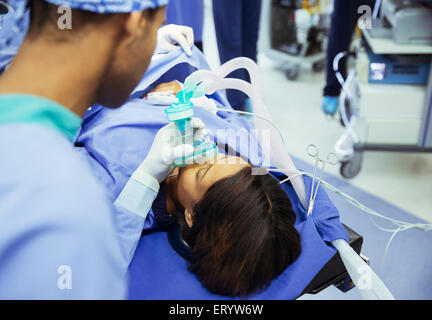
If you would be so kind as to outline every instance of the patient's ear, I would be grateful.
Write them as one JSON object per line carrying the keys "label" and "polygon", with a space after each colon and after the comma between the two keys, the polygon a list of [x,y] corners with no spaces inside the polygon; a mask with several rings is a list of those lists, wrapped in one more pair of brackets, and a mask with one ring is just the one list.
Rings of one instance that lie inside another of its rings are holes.
{"label": "patient's ear", "polygon": [[190,229],[191,227],[192,229],[193,223],[193,216],[192,212],[187,209],[185,209],[185,218],[186,222]]}

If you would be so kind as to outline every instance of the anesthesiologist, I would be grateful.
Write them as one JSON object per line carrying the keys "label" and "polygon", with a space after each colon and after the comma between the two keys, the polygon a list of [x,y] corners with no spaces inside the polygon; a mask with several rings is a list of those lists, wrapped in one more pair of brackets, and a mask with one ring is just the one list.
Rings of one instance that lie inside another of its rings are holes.
{"label": "anesthesiologist", "polygon": [[[95,102],[114,109],[123,104],[146,70],[155,48],[157,52],[169,51],[176,42],[190,51],[192,29],[172,25],[159,29],[165,20],[165,6],[168,0],[123,0],[108,4],[101,0],[33,0],[31,4],[31,20],[28,33],[12,64],[0,77],[0,177],[0,299],[121,299],[126,297],[126,265],[121,253],[113,222],[112,205],[87,165],[74,150],[72,142],[79,131],[83,114]],[[193,147],[168,143],[167,134],[175,134],[170,125],[160,130],[147,157],[134,175],[125,193],[133,192],[144,208],[150,208],[159,188],[159,182],[167,177],[171,169],[171,161],[181,153],[193,153]],[[68,18],[58,13],[58,5],[67,5],[72,9],[70,18],[74,28],[62,30],[58,26],[59,17]],[[195,128],[202,129],[200,121],[194,123]]]}

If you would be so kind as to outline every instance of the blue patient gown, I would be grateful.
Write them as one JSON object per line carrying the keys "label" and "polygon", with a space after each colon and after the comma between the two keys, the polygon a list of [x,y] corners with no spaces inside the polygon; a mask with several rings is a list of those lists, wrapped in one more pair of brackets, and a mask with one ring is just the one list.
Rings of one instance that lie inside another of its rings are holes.
{"label": "blue patient gown", "polygon": [[[150,149],[153,138],[159,129],[168,123],[164,109],[168,106],[155,106],[140,98],[147,89],[159,83],[175,80],[183,81],[193,70],[209,68],[199,51],[194,48],[191,59],[179,50],[153,60],[148,72],[136,89],[130,101],[119,109],[111,110],[96,106],[86,114],[81,133],[76,142],[77,149],[88,162],[97,176],[107,189],[112,202],[117,198],[133,173],[145,158]],[[158,226],[153,211],[144,216],[125,211],[117,211],[115,215],[117,230],[122,240],[122,251],[131,258],[129,299],[218,299],[223,297],[211,294],[203,288],[196,276],[188,271],[187,262],[174,252],[168,243],[166,233],[157,230]],[[322,188],[318,192],[313,213],[308,217],[291,185],[286,183],[283,188],[287,192],[297,216],[296,227],[302,238],[302,254],[280,277],[275,280],[267,290],[251,297],[257,299],[292,299],[298,297],[311,280],[334,255],[337,250],[329,243],[336,239],[347,239],[347,234],[339,220],[339,214]],[[220,145],[225,145],[237,151],[239,155],[248,158],[253,165],[259,166],[265,161],[255,135],[248,134],[252,128],[250,121],[225,111],[216,114],[201,108],[194,108],[195,115],[205,123],[211,137]],[[217,93],[211,97],[222,107],[230,111],[225,99]],[[241,143],[239,148],[229,131],[224,132],[217,129],[229,129],[239,135]],[[244,144],[250,144],[252,151],[248,154],[242,153]],[[306,190],[310,190],[311,180],[305,177]],[[142,230],[148,230],[145,236],[141,237]]]}
{"label": "blue patient gown", "polygon": [[[0,299],[121,299],[125,297],[126,287],[125,271],[120,264],[121,258],[112,218],[112,208],[107,199],[104,190],[93,176],[88,167],[78,157],[71,142],[79,129],[80,118],[64,108],[52,102],[38,97],[19,95],[0,96],[0,278]],[[20,114],[12,114],[8,111],[21,109]]]}

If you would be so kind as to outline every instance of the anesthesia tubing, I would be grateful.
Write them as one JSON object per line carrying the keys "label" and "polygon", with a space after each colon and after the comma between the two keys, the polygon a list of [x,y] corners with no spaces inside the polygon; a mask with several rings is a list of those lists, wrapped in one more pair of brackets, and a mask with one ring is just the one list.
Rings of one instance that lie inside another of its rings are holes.
{"label": "anesthesia tubing", "polygon": [[[368,300],[394,300],[393,296],[389,290],[376,273],[372,269],[349,245],[345,240],[338,239],[332,242],[333,246],[337,249],[349,274],[359,291],[363,299]],[[432,231],[432,224],[411,224],[384,216],[363,205],[356,200],[336,188],[319,177],[314,174],[292,169],[270,169],[266,168],[267,172],[281,172],[286,174],[288,178],[280,182],[280,184],[284,183],[293,179],[299,179],[303,175],[311,177],[318,182],[316,191],[311,190],[311,194],[316,194],[320,184],[343,197],[352,204],[365,212],[391,222],[399,226],[396,230],[389,230],[382,228],[374,223],[378,228],[384,231],[394,232],[386,247],[387,252],[391,241],[398,232],[414,228],[430,231]],[[268,120],[255,113],[233,110],[222,108],[216,108],[220,111],[231,112],[248,115]],[[370,277],[370,281],[368,286],[363,285],[366,272]],[[310,202],[313,203],[314,199]]]}
{"label": "anesthesia tubing", "polygon": [[[250,98],[254,112],[239,111],[225,108],[217,108],[218,111],[235,113],[254,117],[257,129],[262,129],[265,123],[271,124],[271,137],[272,145],[271,152],[272,166],[283,169],[276,169],[273,171],[280,171],[286,174],[293,185],[305,209],[306,205],[305,187],[302,179],[298,179],[303,175],[310,176],[320,184],[343,197],[349,202],[363,211],[369,214],[393,223],[398,227],[395,229],[389,229],[383,228],[375,224],[380,230],[393,233],[392,240],[395,234],[401,231],[415,228],[428,231],[432,231],[432,224],[416,223],[418,224],[409,223],[386,217],[363,205],[354,199],[323,180],[315,175],[317,166],[313,175],[308,173],[297,170],[288,152],[280,130],[274,123],[265,105],[262,93],[262,83],[259,69],[256,63],[248,58],[240,57],[229,61],[213,71],[209,70],[199,70],[193,73],[185,80],[184,87],[189,88],[197,87],[196,92],[198,96],[210,95],[219,90],[232,89],[238,90],[243,92]],[[250,83],[241,79],[225,78],[230,74],[237,69],[245,69],[249,74],[251,81]],[[268,169],[269,172],[274,169]],[[313,189],[311,193],[315,193]]]}
{"label": "anesthesia tubing", "polygon": [[[315,180],[331,191],[342,197],[347,201],[364,212],[369,214],[368,216],[373,224],[382,231],[393,233],[386,248],[385,256],[386,256],[390,243],[396,235],[399,232],[415,228],[426,231],[432,231],[432,223],[411,223],[387,217],[373,210],[362,204],[352,197],[338,189],[321,178],[307,172],[290,169],[267,169],[268,172],[281,172],[286,174],[288,178],[282,181],[281,184],[301,176],[308,176]],[[233,110],[222,108],[217,108],[219,111],[236,113],[260,118],[272,124],[273,127],[280,132],[272,121],[255,113],[242,111]],[[384,228],[375,223],[371,218],[371,215],[387,221],[396,225],[396,229],[390,229]],[[314,190],[310,193],[315,193]]]}
{"label": "anesthesia tubing", "polygon": [[[311,194],[316,196],[318,188],[321,184],[330,190],[340,195],[352,204],[368,214],[381,218],[396,225],[396,229],[385,229],[374,224],[381,230],[393,233],[386,248],[387,253],[391,241],[398,232],[414,228],[432,232],[432,224],[413,224],[386,217],[363,205],[348,195],[321,179],[326,164],[317,153],[314,174],[299,171],[289,155],[280,131],[274,123],[265,105],[262,95],[262,86],[259,68],[253,60],[241,57],[231,60],[214,71],[206,70],[199,70],[193,73],[185,80],[184,87],[195,92],[194,98],[210,95],[219,90],[232,89],[244,92],[251,100],[253,112],[238,111],[226,108],[217,108],[218,111],[254,116],[256,130],[266,129],[271,131],[270,138],[272,142],[271,148],[267,147],[268,154],[272,160],[271,166],[284,169],[272,169],[266,168],[268,172],[277,171],[285,173],[288,177],[284,182],[290,181],[304,208],[310,213],[313,207],[314,198],[309,199],[309,209],[306,205],[306,189],[302,175],[311,176],[316,183],[316,189],[314,189],[315,183],[312,184]],[[349,245],[345,240],[340,239],[332,242],[333,246],[337,249],[351,278],[357,287],[363,299],[371,299],[394,300],[393,296],[387,287],[370,267]],[[224,78],[237,69],[246,69],[250,75],[251,83],[238,79]],[[365,271],[369,276],[370,281],[368,285],[364,285]],[[323,164],[318,177],[316,176],[319,164]],[[268,123],[272,124],[269,129],[264,126]],[[266,148],[260,140],[262,148]]]}
{"label": "anesthesia tubing", "polygon": [[[184,87],[191,89],[195,87],[200,89],[195,91],[199,96],[210,95],[219,90],[232,89],[238,90],[244,92],[251,100],[254,113],[250,113],[237,111],[239,113],[254,116],[256,129],[269,129],[270,133],[270,141],[276,142],[267,152],[269,159],[273,159],[272,164],[277,167],[290,168],[295,168],[293,161],[286,151],[285,145],[281,134],[273,123],[272,119],[265,105],[262,93],[262,83],[259,69],[256,63],[252,59],[241,57],[229,61],[213,71],[209,70],[199,70],[193,73],[185,80]],[[306,207],[306,194],[304,182],[300,177],[293,177],[291,182],[303,206]],[[240,79],[226,78],[229,74],[238,69],[246,69],[250,76],[251,83]],[[262,147],[266,147],[262,140],[262,137],[258,137]],[[235,112],[235,110],[219,109],[223,111]],[[266,124],[271,123],[270,127]]]}
{"label": "anesthesia tubing", "polygon": [[[272,172],[282,172],[290,176],[281,182],[281,184],[300,176],[308,176],[314,179],[321,184],[331,191],[341,196],[353,205],[365,212],[369,214],[388,221],[398,226],[398,229],[387,229],[379,226],[374,223],[378,229],[387,232],[397,232],[406,230],[414,228],[421,229],[427,231],[432,231],[432,223],[410,223],[387,217],[373,210],[362,204],[350,196],[333,186],[324,180],[315,176],[310,173],[302,171],[289,169],[267,169],[267,171]],[[277,129],[276,125],[269,120],[257,114],[250,112],[231,110],[223,108],[217,108],[218,111],[237,113],[243,115],[247,115],[260,118],[270,123]]]}

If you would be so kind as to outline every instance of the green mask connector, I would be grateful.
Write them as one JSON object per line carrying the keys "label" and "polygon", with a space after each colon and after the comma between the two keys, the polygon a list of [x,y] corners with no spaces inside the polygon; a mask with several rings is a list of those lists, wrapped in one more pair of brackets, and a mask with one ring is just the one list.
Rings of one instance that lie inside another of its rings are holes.
{"label": "green mask connector", "polygon": [[186,88],[179,92],[177,95],[178,102],[173,103],[170,108],[166,109],[165,111],[170,122],[175,122],[181,135],[183,144],[189,144],[194,146],[195,150],[193,155],[189,157],[179,158],[174,160],[173,165],[175,167],[180,167],[197,162],[201,162],[208,158],[217,156],[217,145],[212,141],[208,141],[208,139],[204,141],[194,141],[193,132],[191,125],[191,119],[194,115],[192,98],[199,97],[204,94],[200,88],[201,87],[195,87],[191,89]]}

